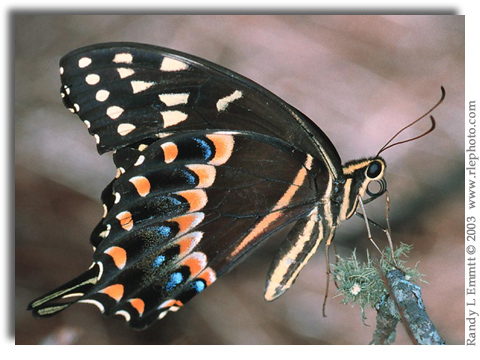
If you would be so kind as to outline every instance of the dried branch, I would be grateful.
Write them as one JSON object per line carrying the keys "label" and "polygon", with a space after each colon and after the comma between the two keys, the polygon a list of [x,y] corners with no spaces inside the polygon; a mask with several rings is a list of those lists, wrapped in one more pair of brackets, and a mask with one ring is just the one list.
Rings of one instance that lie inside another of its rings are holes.
{"label": "dried branch", "polygon": [[367,255],[367,262],[361,262],[356,258],[355,250],[350,258],[337,257],[337,262],[332,265],[335,282],[338,286],[337,294],[343,296],[342,302],[346,304],[351,302],[360,304],[363,320],[367,319],[364,311],[368,307],[375,307],[377,311],[376,327],[371,344],[390,344],[395,341],[396,327],[399,321],[403,323],[414,344],[445,344],[426,313],[421,296],[420,287],[414,283],[422,280],[422,276],[416,266],[412,269],[408,268],[402,258],[407,256],[412,247],[403,243],[392,253],[396,260],[396,269],[388,257],[392,254],[389,248],[385,249],[379,261],[374,261]]}
{"label": "dried branch", "polygon": [[438,333],[434,325],[428,317],[421,295],[420,287],[406,280],[403,272],[399,270],[395,269],[387,272],[385,276],[387,288],[389,295],[384,301],[378,304],[377,309],[377,327],[374,334],[372,344],[389,344],[393,342],[395,338],[395,329],[399,319],[403,323],[410,337],[415,344],[426,345],[440,345],[445,343]]}

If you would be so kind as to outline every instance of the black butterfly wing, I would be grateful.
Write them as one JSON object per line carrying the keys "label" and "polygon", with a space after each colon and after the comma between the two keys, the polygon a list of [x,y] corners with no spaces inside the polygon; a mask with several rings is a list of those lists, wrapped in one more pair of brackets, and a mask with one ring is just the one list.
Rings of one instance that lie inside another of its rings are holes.
{"label": "black butterfly wing", "polygon": [[287,290],[323,238],[331,238],[334,225],[322,212],[326,194],[332,191],[333,181],[341,170],[339,157],[325,134],[305,116],[262,87],[239,75],[206,61],[170,50],[146,45],[118,43],[97,45],[73,51],[61,60],[62,95],[65,105],[82,119],[95,139],[99,153],[113,150],[118,174],[102,193],[104,216],[92,233],[91,242],[95,249],[93,265],[86,273],[31,303],[29,307],[36,316],[50,316],[78,301],[96,304],[105,315],[122,314],[134,328],[143,328],[181,306],[208,286],[265,238],[293,221],[298,222],[287,238],[271,269],[265,297],[271,301]]}
{"label": "black butterfly wing", "polygon": [[231,268],[247,253],[264,239],[291,222],[307,215],[317,204],[317,182],[327,184],[329,176],[327,168],[321,163],[280,140],[255,133],[198,131],[178,134],[154,142],[144,149],[138,159],[112,182],[113,199],[107,199],[105,216],[92,234],[92,242],[96,247],[94,261],[103,271],[97,283],[81,297],[80,302],[94,302],[107,316],[118,314],[125,316],[133,328],[143,328],[172,311],[176,310]]}
{"label": "black butterfly wing", "polygon": [[60,66],[64,103],[73,112],[77,113],[89,128],[90,134],[95,136],[99,153],[117,149],[142,140],[178,131],[216,129],[252,131],[281,139],[325,162],[335,177],[341,168],[341,161],[334,147],[326,135],[310,120],[300,112],[261,86],[229,70],[199,58],[172,50],[149,45],[128,43],[107,43],[90,46],[73,51],[61,59]]}

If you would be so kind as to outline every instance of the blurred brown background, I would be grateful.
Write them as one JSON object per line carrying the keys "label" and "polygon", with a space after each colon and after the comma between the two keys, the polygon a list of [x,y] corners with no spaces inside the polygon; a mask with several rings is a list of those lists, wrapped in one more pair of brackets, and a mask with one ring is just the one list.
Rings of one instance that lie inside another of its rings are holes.
{"label": "blurred brown background", "polygon": [[[332,288],[325,319],[321,312],[325,283],[324,255],[321,251],[312,258],[290,291],[273,303],[263,301],[263,289],[268,268],[278,242],[273,239],[260,248],[242,264],[175,314],[171,314],[147,331],[135,332],[128,328],[121,317],[105,319],[94,306],[79,304],[50,319],[34,319],[25,309],[28,302],[84,271],[91,263],[90,233],[103,213],[98,196],[116,172],[109,155],[98,156],[93,138],[89,136],[82,122],[64,108],[59,95],[58,62],[61,56],[78,47],[105,41],[134,41],[169,47],[202,57],[238,72],[263,85],[309,116],[328,134],[344,161],[375,154],[396,131],[425,112],[439,99],[441,84],[447,89],[446,101],[434,112],[438,128],[426,138],[387,150],[383,155],[388,162],[387,177],[391,199],[391,219],[394,241],[415,245],[407,263],[413,267],[417,263],[429,284],[422,284],[423,299],[429,315],[448,344],[462,344],[464,337],[464,254],[463,250],[464,202],[464,16],[191,16],[93,15],[79,16],[18,14],[13,17],[15,36],[15,295],[10,304],[15,310],[10,322],[17,344],[65,343],[70,344],[369,344],[375,325],[375,310],[367,312],[369,327],[363,326],[358,306],[341,305]],[[361,218],[353,218],[341,226],[335,239],[339,253],[348,256],[355,247],[358,254],[364,254],[369,242]],[[367,207],[369,217],[379,222],[384,218],[384,200],[378,200]],[[403,329],[399,325],[396,344],[411,344]],[[410,138],[428,127],[424,122],[404,135]],[[384,244],[382,235],[375,231],[374,236],[380,244]]]}

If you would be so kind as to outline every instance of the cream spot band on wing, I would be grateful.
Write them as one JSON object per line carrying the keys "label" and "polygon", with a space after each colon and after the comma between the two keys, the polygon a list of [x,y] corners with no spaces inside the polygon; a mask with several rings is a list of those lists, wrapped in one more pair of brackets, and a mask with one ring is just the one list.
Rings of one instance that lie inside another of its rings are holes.
{"label": "cream spot band on wing", "polygon": [[225,97],[217,101],[216,105],[218,112],[220,112],[225,111],[229,104],[238,99],[240,99],[243,95],[242,91],[237,90],[232,93],[232,94]]}
{"label": "cream spot band on wing", "polygon": [[132,63],[133,59],[133,55],[129,53],[119,53],[117,54],[116,54],[113,60],[113,62],[118,63]]}
{"label": "cream spot band on wing", "polygon": [[180,111],[174,110],[172,111],[165,111],[161,112],[164,122],[164,128],[170,127],[175,125],[186,120],[188,116],[187,114]]}
{"label": "cream spot band on wing", "polygon": [[142,92],[148,89],[154,85],[156,83],[152,82],[149,82],[141,81],[135,80],[137,81],[131,81],[131,84],[134,95],[135,94]]}
{"label": "cream spot band on wing", "polygon": [[167,106],[174,106],[182,104],[186,104],[188,102],[189,94],[190,93],[173,93],[169,94],[162,94],[158,95],[160,100],[161,101]]}
{"label": "cream spot band on wing", "polygon": [[128,68],[117,68],[117,71],[121,79],[123,79],[130,76],[134,74],[136,72],[132,69]]}
{"label": "cream spot band on wing", "polygon": [[307,175],[307,169],[310,170],[313,162],[313,157],[308,154],[304,165],[297,174],[293,182],[284,194],[272,209],[272,212],[263,218],[242,241],[234,250],[228,258],[232,258],[236,256],[245,248],[258,237],[264,233],[268,226],[275,222],[284,213],[280,209],[286,207],[300,187],[304,182]]}
{"label": "cream spot band on wing", "polygon": [[188,68],[188,65],[179,60],[173,59],[174,58],[165,57],[162,62],[160,69],[162,71],[168,72],[184,70]]}
{"label": "cream spot band on wing", "polygon": [[[92,62],[91,58],[86,57],[82,57],[78,62],[78,66],[81,68],[84,68],[90,65]],[[63,68],[60,69],[62,69],[61,73],[63,74]]]}

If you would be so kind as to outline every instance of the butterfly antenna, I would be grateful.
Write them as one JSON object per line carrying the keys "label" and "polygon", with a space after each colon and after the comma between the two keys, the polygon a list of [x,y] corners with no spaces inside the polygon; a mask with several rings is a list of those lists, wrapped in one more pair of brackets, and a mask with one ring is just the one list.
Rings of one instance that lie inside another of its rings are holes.
{"label": "butterfly antenna", "polygon": [[430,115],[431,125],[430,129],[418,136],[391,144],[391,143],[397,136],[408,128],[412,126],[416,123],[421,120],[428,115],[443,102],[446,93],[444,88],[445,87],[441,86],[441,92],[442,92],[440,100],[428,111],[424,114],[400,130],[383,146],[377,154],[378,157],[381,153],[387,149],[400,144],[409,142],[420,138],[427,135],[434,130],[436,125],[435,120],[432,115],[431,117]]}

